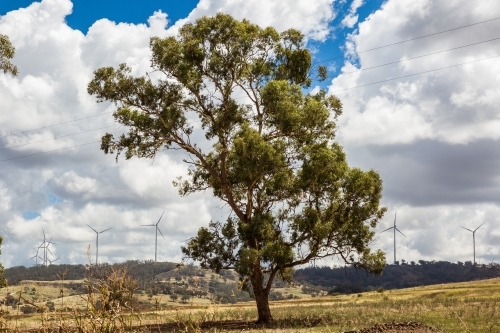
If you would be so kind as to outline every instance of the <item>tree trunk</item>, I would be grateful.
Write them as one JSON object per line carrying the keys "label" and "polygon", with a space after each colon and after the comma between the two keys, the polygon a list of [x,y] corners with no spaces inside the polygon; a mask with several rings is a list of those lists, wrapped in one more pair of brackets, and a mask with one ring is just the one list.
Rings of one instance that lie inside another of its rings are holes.
{"label": "tree trunk", "polygon": [[257,323],[260,324],[267,324],[273,321],[269,305],[269,292],[264,289],[263,284],[263,275],[259,269],[256,273],[255,270],[251,279],[252,287],[257,307],[258,314],[258,318]]}

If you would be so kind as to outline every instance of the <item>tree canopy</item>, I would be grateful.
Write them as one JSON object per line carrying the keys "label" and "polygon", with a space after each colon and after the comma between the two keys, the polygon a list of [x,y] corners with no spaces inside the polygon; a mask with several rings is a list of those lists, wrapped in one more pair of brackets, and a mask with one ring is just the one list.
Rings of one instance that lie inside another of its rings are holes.
{"label": "tree canopy", "polygon": [[13,58],[15,53],[15,49],[11,43],[8,37],[5,35],[0,34],[0,69],[5,73],[3,74],[10,73],[16,76],[18,71],[16,66],[12,64],[9,60]]}
{"label": "tree canopy", "polygon": [[372,230],[386,210],[379,207],[383,182],[377,173],[349,167],[342,147],[334,141],[337,117],[343,112],[341,100],[322,90],[315,94],[306,92],[316,78],[325,78],[325,68],[313,71],[310,52],[305,46],[304,35],[293,29],[278,33],[273,27],[262,28],[245,20],[239,21],[226,14],[217,14],[183,26],[176,37],[150,39],[153,75],[133,76],[127,64],[97,69],[87,91],[97,97],[98,102],[109,101],[116,103],[115,120],[129,128],[128,132],[117,137],[109,133],[102,137],[101,150],[117,156],[151,158],[164,149],[180,149],[187,153],[188,178],[175,181],[181,196],[210,189],[215,197],[230,207],[231,212],[226,221],[212,221],[181,249],[186,256],[213,270],[234,269],[239,273],[242,285],[255,297],[260,322],[272,321],[268,300],[273,280],[277,277],[287,281],[292,278],[293,267],[321,258],[335,256],[347,263],[380,274],[385,264],[385,255],[380,250],[372,252],[369,247],[374,235]]}
{"label": "tree canopy", "polygon": [[[17,67],[8,60],[13,58],[15,53],[15,49],[12,45],[8,37],[5,35],[0,34],[0,69],[5,73],[3,74],[10,73],[13,75],[17,75]],[[4,277],[4,267],[0,262],[0,287],[6,286],[6,281]],[[3,239],[0,235],[0,247],[2,244]]]}

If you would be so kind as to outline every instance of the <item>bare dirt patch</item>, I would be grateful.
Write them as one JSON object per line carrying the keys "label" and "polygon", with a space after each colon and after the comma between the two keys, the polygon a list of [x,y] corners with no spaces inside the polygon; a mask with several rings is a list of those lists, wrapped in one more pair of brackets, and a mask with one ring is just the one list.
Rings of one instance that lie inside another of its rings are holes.
{"label": "bare dirt patch", "polygon": [[408,322],[404,323],[390,323],[378,324],[371,327],[358,330],[347,331],[343,333],[389,333],[389,332],[394,333],[404,332],[405,333],[423,333],[440,332],[436,328],[428,326],[423,325],[416,322]]}
{"label": "bare dirt patch", "polygon": [[[194,327],[186,323],[174,323],[146,326],[141,326],[144,328],[154,329],[161,332],[171,332],[179,330],[186,330],[193,329],[199,332],[213,332],[214,329],[222,331],[251,331],[255,330],[260,331],[264,329],[283,329],[278,321],[270,325],[261,325],[251,321],[233,320],[231,321],[209,321],[199,324]],[[371,327],[358,330],[353,330],[341,332],[342,333],[435,333],[439,332],[435,327],[426,326],[416,322],[412,322],[398,323],[394,322],[392,323],[377,324]]]}

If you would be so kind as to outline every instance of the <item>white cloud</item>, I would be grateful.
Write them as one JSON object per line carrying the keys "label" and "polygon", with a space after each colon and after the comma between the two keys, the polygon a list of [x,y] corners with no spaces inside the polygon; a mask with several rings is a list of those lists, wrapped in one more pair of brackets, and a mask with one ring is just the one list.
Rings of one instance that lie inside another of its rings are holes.
{"label": "white cloud", "polygon": [[359,8],[364,4],[364,0],[353,0],[352,2],[348,13],[341,22],[341,25],[349,28],[353,28],[354,26],[358,21],[358,17],[359,17],[356,13]]}
{"label": "white cloud", "polygon": [[[492,39],[500,23],[495,21],[477,25],[368,52],[357,52],[469,24],[491,18],[490,14],[498,10],[498,5],[494,3],[477,8],[474,4],[462,1],[454,2],[404,1],[388,1],[365,21],[359,24],[359,31],[350,36],[347,50],[347,54],[357,54],[361,71],[354,74],[341,74],[332,81],[330,92],[337,94],[346,105],[339,137],[346,142],[361,144],[407,143],[425,138],[458,144],[463,144],[480,139],[496,139],[500,137],[498,131],[490,125],[498,119],[498,89],[500,65],[500,58],[481,60],[500,54],[500,44],[490,42],[382,67],[369,69],[374,66]],[[375,105],[384,109],[375,111],[373,101],[383,97],[387,106]],[[344,72],[352,72],[352,64],[346,63]],[[442,68],[467,62],[474,63],[438,70]],[[413,74],[418,74],[401,79],[387,80]],[[381,130],[392,134],[380,135]]]}
{"label": "white cloud", "polygon": [[[429,259],[467,260],[470,249],[462,246],[469,235],[454,232],[459,223],[487,221],[478,254],[481,260],[492,260],[498,255],[495,245],[500,237],[494,228],[500,224],[496,201],[500,193],[500,156],[493,141],[499,136],[498,97],[499,61],[492,60],[368,86],[373,82],[499,54],[498,44],[490,43],[379,69],[352,73],[358,61],[362,68],[492,38],[498,25],[492,22],[417,42],[360,54],[345,64],[343,74],[333,80],[331,88],[344,102],[344,115],[340,118],[339,137],[351,164],[380,171],[384,180],[384,204],[400,209],[398,226],[409,238],[401,241],[401,257],[408,260]],[[159,259],[179,260],[181,243],[211,219],[224,219],[227,212],[211,199],[210,193],[180,198],[170,182],[186,170],[178,153],[160,153],[155,161],[123,160],[116,164],[113,156],[105,156],[95,144],[87,146],[0,163],[0,219],[6,222],[0,226],[0,233],[4,238],[2,261],[7,267],[25,263],[42,239],[42,228],[59,244],[54,249],[64,262],[86,263],[85,246],[94,244],[95,236],[86,223],[100,230],[113,226],[113,231],[100,238],[100,261],[153,258],[153,231],[139,225],[154,223],[165,209],[160,227],[167,239],[159,242]],[[160,12],[152,13],[147,25],[116,23],[105,19],[95,22],[86,35],[67,26],[64,18],[73,10],[70,0],[44,0],[0,18],[0,33],[9,35],[17,50],[15,61],[21,72],[17,78],[0,74],[0,136],[113,111],[114,107],[106,103],[98,104],[87,92],[86,86],[96,68],[127,62],[137,75],[149,70],[149,37],[172,35],[182,23],[221,11],[281,30],[296,27],[311,39],[324,40],[330,32],[329,23],[334,17],[331,0],[285,2],[202,0],[187,18],[169,29],[167,15]],[[382,8],[359,25],[359,31],[351,36],[347,49],[354,54],[358,51],[490,18],[500,8],[493,2],[445,2],[388,0]],[[1,159],[95,141],[106,131],[113,132],[114,128],[94,131],[51,141],[38,141],[112,125],[113,118],[108,114],[45,129],[0,138],[0,148],[15,144],[34,143],[23,148],[3,150]],[[392,238],[385,234],[377,242],[391,257]],[[41,215],[28,221],[22,215],[27,212],[36,212]],[[363,1],[353,1],[354,14]],[[360,85],[365,87],[342,91]]]}
{"label": "white cloud", "polygon": [[170,30],[175,31],[188,21],[191,22],[205,15],[213,15],[219,12],[227,13],[238,19],[246,19],[263,27],[271,26],[275,27],[278,31],[283,31],[290,28],[294,28],[305,34],[307,38],[324,41],[330,32],[329,22],[334,19],[335,15],[332,6],[333,0],[297,0],[292,2],[282,1],[248,0],[201,0],[196,7],[189,15],[186,19],[178,21]]}
{"label": "white cloud", "polygon": [[[387,0],[382,7],[358,25],[358,29],[348,39],[345,46],[346,62],[340,75],[332,80],[329,90],[340,98],[344,105],[344,113],[339,119],[339,141],[344,145],[351,165],[379,171],[384,183],[383,203],[391,212],[378,229],[383,230],[391,226],[394,212],[398,209],[398,227],[408,238],[398,237],[398,258],[409,260],[472,260],[472,236],[458,226],[474,227],[486,222],[478,236],[481,240],[476,249],[480,262],[498,261],[498,219],[500,187],[500,135],[499,86],[500,58],[478,61],[500,54],[500,44],[493,41],[413,60],[407,60],[414,57],[496,38],[495,32],[500,28],[500,21],[496,20],[425,38],[418,37],[490,19],[500,10],[500,4],[482,1],[480,5],[465,1],[429,1]],[[377,236],[375,247],[380,246],[387,254],[388,261],[392,263],[393,245],[392,234],[387,232]],[[367,50],[409,39],[415,40],[371,51]],[[368,69],[375,66],[402,60],[394,65]],[[433,70],[466,62],[472,63],[440,70]]]}
{"label": "white cloud", "polygon": [[71,170],[71,171],[66,172],[61,176],[54,179],[54,183],[61,188],[70,193],[76,195],[88,196],[97,192],[98,188],[98,180],[88,177],[82,177],[78,175],[75,171]]}
{"label": "white cloud", "polygon": [[[3,103],[0,118],[0,148],[5,148],[0,160],[98,141],[105,132],[124,131],[114,128],[95,130],[115,123],[109,112],[114,110],[114,106],[107,103],[97,104],[94,97],[87,94],[87,86],[96,68],[127,62],[137,76],[150,70],[149,37],[173,35],[183,23],[222,11],[233,15],[239,19],[246,18],[263,26],[274,26],[281,31],[292,27],[301,30],[309,39],[324,40],[331,30],[328,24],[334,17],[331,0],[301,0],[294,3],[254,1],[212,1],[202,0],[188,17],[168,29],[168,15],[160,11],[151,14],[147,24],[128,24],[102,19],[94,23],[85,34],[68,26],[65,20],[72,10],[71,0],[43,0],[0,17],[0,33],[7,34],[16,48],[15,62],[20,71],[18,78],[0,74],[0,99]],[[128,259],[150,259],[155,252],[149,247],[152,231],[139,225],[155,222],[164,209],[165,213],[160,226],[167,240],[159,242],[159,256],[161,260],[180,260],[180,244],[212,219],[218,220],[227,218],[227,209],[221,209],[208,193],[181,198],[171,183],[175,176],[186,174],[186,167],[181,161],[182,155],[161,153],[154,160],[122,159],[116,164],[113,156],[105,156],[99,149],[98,142],[89,145],[60,150],[56,153],[35,155],[31,157],[1,162],[0,189],[0,218],[7,222],[0,226],[0,232],[4,237],[2,261],[6,266],[25,264],[36,244],[40,243],[43,229],[59,243],[53,250],[62,256],[59,262],[86,263],[85,245],[94,243],[94,236],[87,223],[98,229],[113,227],[112,232],[103,237],[99,247],[100,261],[122,261]],[[29,130],[49,126],[37,131]],[[61,122],[62,126],[50,126]]]}

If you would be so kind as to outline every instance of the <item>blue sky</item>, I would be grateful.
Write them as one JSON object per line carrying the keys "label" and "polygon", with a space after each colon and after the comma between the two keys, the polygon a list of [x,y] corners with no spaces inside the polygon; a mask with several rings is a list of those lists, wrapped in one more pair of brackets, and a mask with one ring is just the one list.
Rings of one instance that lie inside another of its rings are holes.
{"label": "blue sky", "polygon": [[[73,12],[65,18],[69,26],[86,34],[89,27],[97,20],[106,18],[111,21],[138,24],[146,24],[149,17],[156,11],[160,10],[168,15],[169,26],[178,20],[186,17],[198,5],[198,0],[184,0],[180,1],[160,0],[139,1],[135,0],[108,0],[104,1],[98,0],[72,0],[73,6]],[[357,28],[357,23],[351,28],[343,26],[341,22],[349,11],[352,1],[337,1],[332,4],[337,15],[330,23],[332,32],[327,40],[319,42],[311,41],[309,46],[317,50],[314,60],[330,68],[330,76],[337,75],[343,62],[343,46],[347,35]],[[382,5],[383,0],[365,0],[361,7],[356,11],[359,17],[358,22],[362,22]],[[4,15],[10,11],[29,6],[34,0],[13,0],[0,2],[0,15]]]}
{"label": "blue sky", "polygon": [[[209,221],[226,219],[218,203],[207,193],[180,199],[171,181],[185,174],[186,168],[178,154],[162,153],[153,161],[133,159],[116,163],[113,156],[104,156],[96,142],[113,124],[112,105],[98,104],[86,89],[95,69],[125,62],[134,69],[134,76],[150,71],[149,37],[173,35],[182,22],[193,22],[199,17],[223,11],[239,19],[246,18],[262,26],[270,25],[282,30],[294,27],[306,34],[316,63],[328,66],[330,77],[320,86],[340,98],[344,106],[343,113],[339,118],[337,139],[344,148],[351,166],[379,171],[384,183],[383,204],[389,209],[377,232],[391,227],[397,210],[398,227],[408,238],[397,237],[398,259],[467,261],[471,258],[470,235],[459,226],[473,229],[485,222],[477,234],[477,256],[482,263],[500,259],[500,60],[500,44],[498,40],[480,44],[476,42],[498,38],[500,10],[500,1],[371,0],[188,0],[182,1],[41,0],[35,3],[28,0],[0,0],[0,33],[8,35],[16,49],[15,63],[20,71],[16,78],[0,73],[0,232],[4,240],[0,261],[7,267],[24,263],[40,240],[41,228],[59,244],[52,252],[61,254],[61,263],[85,263],[87,244],[93,244],[96,238],[86,224],[102,230],[113,226],[113,230],[99,246],[100,261],[116,262],[132,259],[151,259],[155,253],[142,245],[150,241],[152,234],[137,225],[155,223],[165,209],[161,227],[166,239],[159,241],[158,260],[180,261],[180,245]],[[393,238],[389,232],[377,236],[373,246],[386,251],[388,260],[392,262]],[[428,38],[414,38],[460,26],[469,27]],[[407,39],[414,41],[368,52],[361,51]],[[470,64],[437,71],[441,68],[466,62]],[[159,10],[168,15],[168,26],[163,15],[153,14]],[[387,62],[397,62],[389,66],[376,67]],[[407,61],[421,54],[434,54]]]}

